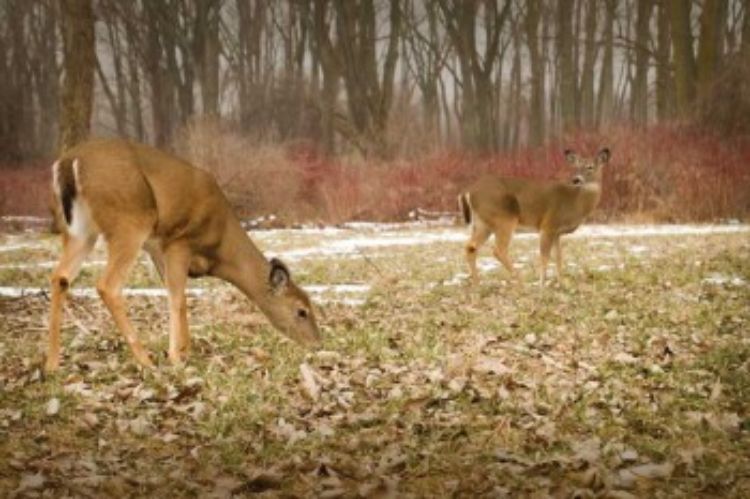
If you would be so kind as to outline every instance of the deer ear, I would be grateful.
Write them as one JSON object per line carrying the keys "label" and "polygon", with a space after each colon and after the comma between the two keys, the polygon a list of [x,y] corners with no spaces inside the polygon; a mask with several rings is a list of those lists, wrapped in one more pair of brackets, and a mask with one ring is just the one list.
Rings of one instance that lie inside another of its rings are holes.
{"label": "deer ear", "polygon": [[597,160],[600,164],[604,164],[608,163],[611,155],[610,150],[609,148],[605,147],[600,150],[597,156]]}
{"label": "deer ear", "polygon": [[279,292],[284,290],[288,285],[291,279],[289,271],[285,264],[280,260],[274,257],[270,262],[271,267],[269,277],[269,283],[273,292]]}
{"label": "deer ear", "polygon": [[571,149],[566,149],[564,152],[564,156],[567,162],[571,164],[575,164],[577,157],[576,153]]}

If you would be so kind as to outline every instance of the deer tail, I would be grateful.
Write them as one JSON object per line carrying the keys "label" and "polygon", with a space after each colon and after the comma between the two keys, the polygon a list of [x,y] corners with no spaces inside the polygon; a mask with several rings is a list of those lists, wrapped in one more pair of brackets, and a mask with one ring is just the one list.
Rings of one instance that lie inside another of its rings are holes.
{"label": "deer tail", "polygon": [[463,192],[465,193],[460,194],[458,198],[459,210],[463,216],[464,224],[469,225],[472,221],[472,211],[469,198],[470,196],[468,192]]}

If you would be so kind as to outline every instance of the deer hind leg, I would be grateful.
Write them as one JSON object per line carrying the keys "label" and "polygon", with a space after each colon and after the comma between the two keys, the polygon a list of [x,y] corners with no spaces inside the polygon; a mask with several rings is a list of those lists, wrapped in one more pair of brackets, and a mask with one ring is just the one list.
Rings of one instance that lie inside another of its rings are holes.
{"label": "deer hind leg", "polygon": [[539,279],[540,287],[544,287],[546,278],[546,270],[553,245],[555,245],[559,237],[558,235],[551,234],[543,230],[540,235],[540,260]]}
{"label": "deer hind leg", "polygon": [[476,264],[477,254],[479,249],[486,241],[489,237],[491,232],[484,222],[475,217],[472,227],[472,234],[469,240],[465,246],[465,254],[470,273],[470,277],[474,283],[478,283],[479,277]]}
{"label": "deer hind leg", "polygon": [[185,290],[191,258],[190,250],[182,245],[168,247],[164,253],[164,276],[168,292],[170,324],[169,329],[169,345],[168,356],[171,363],[176,364],[180,363],[189,350],[190,339],[187,318],[187,312]]}
{"label": "deer hind leg", "polygon": [[135,262],[142,245],[146,239],[146,234],[131,233],[120,231],[107,240],[108,256],[107,266],[97,283],[97,289],[100,296],[113,317],[117,327],[130,347],[137,361],[145,367],[153,367],[153,364],[141,343],[127,316],[126,309],[126,303],[122,295],[122,289],[129,272]]}
{"label": "deer hind leg", "polygon": [[515,230],[518,224],[518,220],[515,218],[510,218],[497,224],[495,228],[495,246],[493,252],[494,256],[499,260],[512,276],[513,278],[518,279],[518,274],[513,265],[508,252],[509,245]]}
{"label": "deer hind leg", "polygon": [[96,241],[96,234],[85,237],[73,237],[66,234],[63,237],[63,252],[59,262],[50,278],[51,288],[51,302],[49,320],[49,331],[48,346],[45,367],[45,371],[50,372],[54,371],[59,367],[60,359],[60,340],[63,310],[64,303],[70,286],[77,276],[84,260],[93,248]]}
{"label": "deer hind leg", "polygon": [[144,244],[143,248],[149,256],[159,276],[162,283],[166,283],[165,271],[165,259],[163,251],[160,247],[159,243],[153,240],[149,240]]}
{"label": "deer hind leg", "polygon": [[562,254],[560,237],[559,236],[555,238],[553,245],[555,250],[556,264],[556,274],[558,282],[562,283]]}

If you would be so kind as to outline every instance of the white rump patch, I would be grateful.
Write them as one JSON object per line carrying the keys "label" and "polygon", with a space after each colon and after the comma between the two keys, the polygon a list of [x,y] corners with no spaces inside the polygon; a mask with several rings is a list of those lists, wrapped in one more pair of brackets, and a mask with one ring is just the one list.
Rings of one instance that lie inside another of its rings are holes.
{"label": "white rump patch", "polygon": [[78,158],[74,158],[72,166],[74,179],[77,194],[81,194],[82,190],[80,182],[80,178],[79,173],[80,162]]}
{"label": "white rump patch", "polygon": [[53,190],[55,194],[59,199],[61,195],[60,191],[59,182],[59,174],[60,160],[58,160],[53,163],[52,168],[53,180],[52,184],[53,186]]}
{"label": "white rump patch", "polygon": [[96,232],[96,227],[91,215],[89,207],[85,200],[82,200],[80,194],[78,194],[72,204],[72,222],[68,227],[68,233],[73,237],[81,239],[87,238]]}

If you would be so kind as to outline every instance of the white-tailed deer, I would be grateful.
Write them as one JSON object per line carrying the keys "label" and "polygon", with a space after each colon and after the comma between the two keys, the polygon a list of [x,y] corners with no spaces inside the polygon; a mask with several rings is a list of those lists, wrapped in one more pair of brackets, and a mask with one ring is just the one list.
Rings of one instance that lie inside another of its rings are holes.
{"label": "white-tailed deer", "polygon": [[544,181],[488,175],[479,179],[465,192],[459,196],[459,207],[465,222],[472,225],[471,237],[464,248],[472,279],[478,281],[476,261],[478,250],[493,233],[495,237],[494,255],[512,275],[517,276],[508,254],[508,248],[515,229],[519,226],[535,229],[540,233],[540,266],[539,273],[540,285],[544,285],[547,264],[552,247],[555,248],[558,279],[562,269],[562,257],[560,243],[560,236],[574,231],[598,204],[601,194],[602,167],[609,162],[610,150],[604,147],[595,158],[580,158],[573,151],[565,150],[565,158],[576,170],[571,180],[566,182]]}
{"label": "white-tailed deer", "polygon": [[233,284],[258,306],[276,328],[293,339],[303,343],[316,343],[320,336],[309,298],[292,280],[286,266],[277,259],[267,260],[245,232],[212,175],[176,157],[151,147],[120,140],[93,140],[80,145],[65,153],[53,166],[53,189],[63,244],[62,256],[51,277],[51,302],[46,370],[52,371],[59,367],[62,309],[67,291],[99,236],[103,236],[108,253],[106,266],[96,285],[98,292],[139,363],[145,366],[153,366],[126,314],[126,305],[121,292],[127,276],[142,248],[150,255],[168,291],[169,313],[169,338],[168,357],[173,364],[181,361],[189,346],[185,290],[187,277],[215,276]]}

